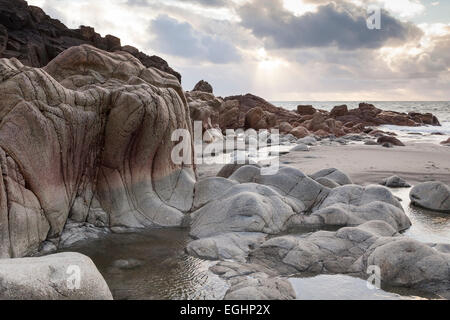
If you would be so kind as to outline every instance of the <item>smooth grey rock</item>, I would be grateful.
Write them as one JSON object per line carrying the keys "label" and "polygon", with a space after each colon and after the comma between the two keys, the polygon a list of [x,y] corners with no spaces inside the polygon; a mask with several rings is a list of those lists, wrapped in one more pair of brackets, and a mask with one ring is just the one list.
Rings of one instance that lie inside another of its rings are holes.
{"label": "smooth grey rock", "polygon": [[380,184],[391,188],[408,188],[412,186],[409,184],[403,179],[398,176],[395,175],[383,180]]}
{"label": "smooth grey rock", "polygon": [[247,263],[225,262],[220,262],[209,269],[224,279],[226,279],[230,286],[223,300],[293,300],[296,296],[295,292],[287,278],[278,277],[273,271],[261,266]]}
{"label": "smooth grey rock", "polygon": [[251,263],[258,263],[278,271],[282,275],[284,275],[301,272],[317,274],[328,273],[341,273],[343,274],[352,272],[352,266],[368,249],[375,241],[381,237],[391,237],[397,233],[390,225],[382,221],[372,221],[357,227],[349,227],[343,228],[336,232],[323,231],[319,231],[305,237],[300,235],[291,235],[273,238],[268,240],[252,253]]}
{"label": "smooth grey rock", "polygon": [[367,259],[366,265],[375,265],[381,267],[382,282],[395,286],[410,287],[415,287],[442,294],[448,298],[450,297],[450,255],[443,253],[424,244],[414,240],[402,237],[393,240],[385,244],[379,246],[376,244],[366,253]]}
{"label": "smooth grey rock", "polygon": [[436,244],[430,245],[424,244],[412,239],[399,235],[393,227],[383,221],[371,221],[356,227],[346,227],[335,232],[319,231],[306,236],[296,235],[291,235],[269,239],[252,253],[250,262],[275,270],[283,277],[294,273],[317,274],[347,274],[367,278],[367,266],[377,266],[381,268],[382,281],[383,285],[415,288],[441,295],[446,298],[450,297],[450,256],[447,252],[449,245]]}
{"label": "smooth grey rock", "polygon": [[346,185],[331,190],[328,196],[321,204],[319,208],[323,208],[328,207],[335,204],[340,203],[357,206],[365,205],[375,201],[379,201],[387,203],[392,205],[402,210],[403,210],[401,205],[399,201],[393,195],[388,188],[380,186],[375,185],[371,185],[364,187],[356,185]]}
{"label": "smooth grey rock", "polygon": [[321,178],[317,178],[315,181],[328,188],[333,189],[340,186],[339,184],[332,180],[324,177],[320,177]]}
{"label": "smooth grey rock", "polygon": [[305,152],[310,151],[310,148],[305,144],[298,144],[289,151],[294,152]]}
{"label": "smooth grey rock", "polygon": [[410,195],[411,202],[415,205],[434,211],[442,212],[446,213],[450,213],[450,188],[445,184],[441,182],[426,182],[416,186],[411,190]]}
{"label": "smooth grey rock", "polygon": [[189,243],[186,249],[189,254],[207,260],[232,260],[241,262],[245,262],[248,255],[251,250],[264,241],[266,235],[261,233],[233,232],[196,240]]}
{"label": "smooth grey rock", "polygon": [[306,136],[308,137],[301,138],[297,140],[297,144],[305,144],[309,146],[313,146],[317,144],[317,139],[312,136]]}
{"label": "smooth grey rock", "polygon": [[207,178],[196,183],[195,188],[195,193],[193,207],[194,209],[198,209],[207,203],[215,199],[220,197],[223,193],[238,183],[235,181],[219,177],[210,177],[212,178]]}
{"label": "smooth grey rock", "polygon": [[357,206],[341,203],[334,204],[316,211],[302,221],[302,225],[308,224],[326,226],[355,226],[360,225],[366,222],[375,220],[384,221],[391,225],[395,230],[400,231],[408,229],[411,225],[411,223],[409,219],[402,209],[382,201],[374,201],[367,204]]}
{"label": "smooth grey rock", "polygon": [[260,172],[261,172],[260,168],[250,165],[245,165],[236,170],[229,178],[231,180],[236,181],[240,183],[252,182],[256,180],[253,180],[260,176]]}
{"label": "smooth grey rock", "polygon": [[244,164],[231,163],[231,164],[224,165],[221,170],[217,173],[217,177],[228,178],[235,172],[240,168],[247,165],[251,165],[257,167],[261,167],[256,163],[253,162],[255,161],[248,159],[247,158]]}
{"label": "smooth grey rock", "polygon": [[[60,253],[58,254],[35,258],[5,259],[0,260],[0,299],[13,300],[112,300],[112,295],[105,281],[90,258],[78,253]],[[79,284],[79,288],[76,279],[77,271],[80,271]]]}
{"label": "smooth grey rock", "polygon": [[319,178],[327,178],[334,181],[340,185],[345,185],[352,184],[352,182],[350,178],[344,173],[335,168],[332,168],[328,169],[321,170],[311,175],[311,178],[315,180]]}
{"label": "smooth grey rock", "polygon": [[220,198],[210,202],[192,214],[191,232],[189,233],[195,238],[203,238],[223,233],[232,232],[260,232],[270,234],[277,234],[285,228],[286,221],[295,213],[290,205],[279,194],[269,187],[252,183],[247,183],[234,186],[224,193]]}

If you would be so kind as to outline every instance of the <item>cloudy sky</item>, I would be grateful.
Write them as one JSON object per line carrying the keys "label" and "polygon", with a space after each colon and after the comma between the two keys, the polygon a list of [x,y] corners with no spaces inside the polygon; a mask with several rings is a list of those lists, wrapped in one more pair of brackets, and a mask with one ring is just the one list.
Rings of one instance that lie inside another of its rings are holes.
{"label": "cloudy sky", "polygon": [[[130,44],[149,54],[156,54],[167,60],[171,66],[183,75],[183,88],[190,91],[198,80],[205,79],[213,85],[216,95],[224,96],[251,92],[272,101],[289,100],[313,101],[328,100],[450,100],[450,0],[200,0],[28,0],[29,4],[41,6],[51,16],[59,19],[73,29],[82,24],[93,26],[101,35],[112,34],[120,37],[123,44]],[[381,8],[381,29],[368,29],[367,18],[373,14],[367,9],[374,5]]]}

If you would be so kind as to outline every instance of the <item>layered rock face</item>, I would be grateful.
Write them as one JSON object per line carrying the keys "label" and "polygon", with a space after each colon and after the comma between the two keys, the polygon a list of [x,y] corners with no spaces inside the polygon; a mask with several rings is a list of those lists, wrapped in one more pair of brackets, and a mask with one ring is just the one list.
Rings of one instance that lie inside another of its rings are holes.
{"label": "layered rock face", "polygon": [[101,220],[105,226],[118,227],[176,226],[182,223],[184,215],[192,206],[195,174],[191,165],[175,165],[170,161],[172,149],[176,143],[170,141],[174,129],[191,129],[187,103],[179,82],[176,77],[156,69],[144,67],[140,61],[126,52],[109,53],[88,45],[69,48],[42,69],[27,67],[14,58],[0,60],[0,91],[2,95],[0,102],[0,161],[2,177],[0,184],[0,257],[20,257],[35,252],[44,239],[58,239],[69,217],[76,222]]}
{"label": "layered rock face", "polygon": [[78,46],[84,44],[88,44],[103,50],[113,52],[119,50],[126,51],[141,61],[142,64],[147,67],[153,67],[176,76],[181,82],[181,75],[172,69],[162,58],[155,56],[149,56],[135,48],[130,46],[121,46],[121,41],[116,37],[109,35],[102,37],[92,27],[82,26],[78,29],[73,30],[68,28],[58,20],[50,18],[41,8],[33,6],[28,6],[27,2],[23,0],[0,0],[0,58],[16,58],[21,61],[24,65],[35,67],[43,67],[63,51],[73,46]]}

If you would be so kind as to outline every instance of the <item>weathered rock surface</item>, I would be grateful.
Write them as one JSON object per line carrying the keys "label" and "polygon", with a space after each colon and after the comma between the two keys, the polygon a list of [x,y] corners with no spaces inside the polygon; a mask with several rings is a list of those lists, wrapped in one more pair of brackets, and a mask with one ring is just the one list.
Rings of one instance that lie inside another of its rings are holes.
{"label": "weathered rock surface", "polygon": [[411,202],[415,205],[428,209],[435,211],[450,213],[450,187],[445,184],[441,182],[428,182],[417,185],[411,190],[410,195]]}
{"label": "weathered rock surface", "polygon": [[245,119],[245,123],[244,128],[247,129],[251,128],[257,130],[273,128],[276,124],[276,118],[274,114],[264,111],[262,108],[256,107],[247,112]]}
{"label": "weathered rock surface", "polygon": [[311,105],[301,105],[297,106],[297,112],[301,115],[312,115],[316,113],[318,111]]}
{"label": "weathered rock surface", "polygon": [[318,110],[311,106],[299,106],[297,112],[277,107],[262,98],[250,94],[227,97],[223,99],[214,97],[208,89],[204,89],[209,96],[198,97],[193,93],[201,91],[192,91],[187,94],[189,103],[191,107],[191,115],[193,119],[203,121],[205,128],[210,127],[220,128],[223,132],[227,129],[251,128],[256,130],[263,129],[278,129],[281,133],[293,135],[299,139],[313,134],[320,137],[334,136],[339,137],[354,133],[368,133],[373,132],[382,136],[389,134],[376,129],[365,128],[368,126],[375,126],[383,124],[389,124],[411,126],[417,126],[425,124],[440,125],[438,120],[431,114],[423,115],[419,114],[409,115],[383,111],[370,104],[360,104],[359,109],[348,110],[347,106],[337,106],[330,112]]}
{"label": "weathered rock surface", "polygon": [[291,134],[297,138],[302,139],[300,138],[304,138],[310,135],[310,132],[305,127],[299,126],[290,131]]}
{"label": "weathered rock surface", "polygon": [[266,235],[261,233],[247,232],[231,232],[197,240],[190,242],[186,248],[188,253],[199,258],[210,260],[232,260],[241,262],[245,262],[250,251],[257,245],[261,243],[265,240]]}
{"label": "weathered rock surface", "polygon": [[388,143],[395,146],[405,146],[405,144],[398,139],[394,137],[390,136],[383,136],[378,138],[377,143],[383,145],[387,143]]}
{"label": "weathered rock surface", "polygon": [[316,274],[348,274],[360,277],[367,278],[367,266],[377,266],[381,268],[382,285],[407,287],[425,290],[448,297],[450,296],[450,280],[449,276],[450,268],[450,255],[439,250],[437,246],[432,247],[414,240],[398,235],[395,229],[385,222],[379,221],[371,221],[357,227],[346,227],[335,232],[319,231],[307,236],[294,235],[272,238],[264,243],[252,253],[250,261],[255,264],[259,264],[277,271],[280,276],[297,273]]}
{"label": "weathered rock surface", "polygon": [[310,148],[305,144],[298,144],[289,151],[294,152],[305,152],[310,151]]}
{"label": "weathered rock surface", "polygon": [[59,248],[65,248],[70,247],[77,243],[88,240],[97,239],[101,238],[111,231],[107,228],[101,228],[96,226],[89,223],[78,223],[68,220],[61,235],[59,243]]}
{"label": "weathered rock surface", "polygon": [[333,189],[340,186],[338,183],[333,180],[330,179],[325,177],[320,177],[316,179],[315,180],[315,181],[328,188]]}
{"label": "weathered rock surface", "polygon": [[355,124],[359,123],[365,126],[377,126],[387,124],[406,126],[432,125],[439,126],[440,124],[437,118],[431,114],[408,113],[410,114],[388,111],[384,111],[375,107],[373,104],[361,103],[357,109],[349,110],[346,113],[344,107],[335,110],[333,117],[337,120],[347,123],[351,122]]}
{"label": "weathered rock surface", "polygon": [[230,262],[221,262],[210,268],[210,270],[229,282],[230,287],[224,298],[226,300],[293,300],[296,296],[294,291],[289,281],[285,278],[278,277],[276,273],[268,269],[258,265]]}
{"label": "weathered rock surface", "polygon": [[244,164],[233,163],[229,164],[228,164],[222,167],[222,169],[217,173],[217,177],[229,178],[230,176],[240,168],[247,165],[251,165],[256,167],[260,167],[259,165],[255,163],[251,163],[251,161],[247,159],[246,160]]}
{"label": "weathered rock surface", "polygon": [[185,93],[186,98],[189,106],[191,119],[193,121],[201,121],[203,131],[213,128],[219,128],[220,115],[223,103],[223,99],[217,98],[211,93],[200,91],[191,91]]}
{"label": "weathered rock surface", "polygon": [[166,61],[159,57],[155,56],[149,56],[135,48],[130,46],[121,46],[121,40],[111,35],[107,35],[103,37],[90,27],[82,26],[78,29],[69,29],[58,20],[50,18],[43,10],[35,6],[28,6],[27,2],[22,0],[0,0],[0,58],[17,58],[25,65],[33,67],[43,67],[62,52],[71,47],[86,44],[91,45],[103,50],[111,52],[122,50],[129,53],[141,61],[142,64],[147,67],[152,67],[173,75],[181,82],[181,75],[170,67]]}
{"label": "weathered rock surface", "polygon": [[[397,231],[405,230],[410,226],[410,222],[396,198],[386,188],[379,186],[364,187],[353,185],[340,186],[337,184],[331,189],[317,182],[295,169],[283,166],[277,174],[269,176],[261,175],[261,168],[253,166],[243,166],[227,178],[209,178],[197,183],[194,206],[197,210],[191,214],[191,236],[195,239],[190,250],[197,256],[223,260],[233,255],[239,257],[239,262],[246,258],[250,247],[257,247],[259,241],[248,237],[248,233],[276,235],[294,228],[302,227],[349,226],[359,225],[372,220],[383,220]],[[233,253],[227,252],[228,247]],[[341,178],[346,176],[336,175]]]}
{"label": "weathered rock surface", "polygon": [[311,175],[312,179],[316,180],[319,178],[326,178],[331,180],[342,186],[343,185],[353,184],[352,183],[351,179],[344,173],[339,170],[334,168],[329,168],[331,169],[324,169],[317,172]]}
{"label": "weathered rock surface", "polygon": [[391,177],[384,179],[380,184],[390,188],[408,188],[412,186],[409,184],[403,179],[398,176],[391,176]]}
{"label": "weathered rock surface", "polygon": [[0,167],[3,177],[0,181],[0,258],[19,257],[35,252],[43,240],[59,238],[70,214],[79,222],[88,221],[109,227],[177,226],[181,224],[185,213],[192,209],[195,175],[191,165],[176,165],[169,161],[175,142],[171,142],[172,130],[182,128],[191,130],[187,103],[177,77],[152,68],[146,68],[130,54],[123,52],[109,53],[90,46],[85,45],[70,48],[54,59],[43,69],[25,67],[16,59],[0,59],[0,89],[2,96],[0,103]]}
{"label": "weathered rock surface", "polygon": [[58,254],[36,258],[4,259],[0,259],[0,300],[112,300],[112,295],[104,279],[89,257],[76,253],[60,253]]}
{"label": "weathered rock surface", "polygon": [[[409,228],[411,223],[398,201],[387,188],[380,186],[369,186],[365,187],[349,184],[340,187],[334,180],[322,176],[334,171],[326,170],[317,179],[327,179],[333,188],[326,187],[292,168],[281,168],[277,175],[267,176],[261,175],[261,169],[253,166],[244,166],[232,174],[229,179],[215,178],[205,182],[201,189],[202,207],[192,214],[192,225],[191,234],[196,240],[190,243],[187,250],[191,254],[205,259],[223,260],[210,269],[231,284],[225,299],[249,298],[258,299],[291,299],[290,287],[286,283],[286,278],[294,274],[346,274],[367,279],[367,268],[373,265],[381,267],[382,285],[414,288],[431,292],[446,297],[450,297],[450,247],[444,244],[424,244],[403,236],[399,232]],[[340,227],[339,231],[318,231],[306,234],[294,232],[299,227],[315,228]],[[215,197],[212,186],[218,184],[219,196]],[[346,182],[343,175],[338,171],[338,181]]]}
{"label": "weathered rock surface", "polygon": [[197,91],[209,93],[213,94],[213,87],[207,82],[203,80],[202,80],[197,83],[192,91]]}

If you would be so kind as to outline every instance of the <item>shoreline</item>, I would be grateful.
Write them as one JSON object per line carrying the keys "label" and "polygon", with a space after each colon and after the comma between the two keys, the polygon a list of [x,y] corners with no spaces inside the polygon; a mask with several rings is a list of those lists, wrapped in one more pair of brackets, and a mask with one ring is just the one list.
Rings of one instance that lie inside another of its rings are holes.
{"label": "shoreline", "polygon": [[[383,148],[379,144],[374,146],[358,144],[352,144],[337,146],[328,146],[320,145],[311,147],[309,152],[291,152],[280,156],[280,166],[287,166],[295,168],[309,175],[325,168],[335,168],[347,174],[355,184],[365,185],[372,184],[379,184],[383,179],[394,175],[398,175],[413,185],[429,181],[440,181],[450,184],[450,147],[429,143],[406,142],[406,147]],[[220,164],[203,165],[197,167],[198,175],[200,180],[216,175],[224,165]]]}

